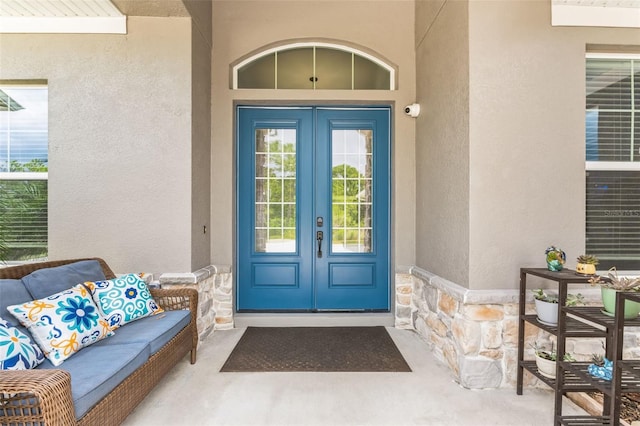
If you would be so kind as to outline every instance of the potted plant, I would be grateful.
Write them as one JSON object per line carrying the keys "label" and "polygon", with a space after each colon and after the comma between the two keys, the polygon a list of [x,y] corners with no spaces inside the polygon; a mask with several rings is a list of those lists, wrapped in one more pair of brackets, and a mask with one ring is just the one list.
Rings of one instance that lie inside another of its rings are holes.
{"label": "potted plant", "polygon": [[561,271],[566,260],[565,252],[558,248],[554,246],[550,246],[545,250],[546,257],[546,261],[548,270],[552,271],[557,272]]}
{"label": "potted plant", "polygon": [[[558,296],[553,293],[548,293],[541,289],[533,289],[534,299],[538,321],[545,325],[556,326],[558,319]],[[566,300],[566,306],[574,306],[584,303],[584,296],[580,293],[575,294],[569,293]]]}
{"label": "potted plant", "polygon": [[[611,267],[608,272],[606,280],[599,276],[592,277],[589,281],[592,285],[600,285],[604,309],[602,312],[610,316],[615,315],[616,292],[620,291],[629,292],[635,292],[640,291],[640,277],[631,277],[619,276],[615,267]],[[640,313],[640,303],[627,300],[625,303],[624,318],[629,319],[636,318]]]}
{"label": "potted plant", "polygon": [[599,263],[599,259],[593,255],[587,255],[586,254],[578,256],[577,260],[576,271],[578,274],[591,276],[596,274],[596,267]]}
{"label": "potted plant", "polygon": [[[556,364],[557,354],[552,344],[551,350],[546,350],[537,345],[534,345],[534,349],[536,364],[539,373],[544,376],[550,378],[556,378]],[[575,358],[569,353],[565,353],[563,359],[564,361],[575,362]]]}

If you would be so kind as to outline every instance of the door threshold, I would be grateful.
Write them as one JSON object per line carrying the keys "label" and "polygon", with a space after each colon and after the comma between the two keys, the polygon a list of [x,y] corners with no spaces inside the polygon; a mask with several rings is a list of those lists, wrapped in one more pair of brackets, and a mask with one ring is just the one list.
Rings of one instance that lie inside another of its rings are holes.
{"label": "door threshold", "polygon": [[235,328],[242,328],[250,326],[259,327],[296,327],[351,326],[378,326],[393,327],[395,323],[395,318],[393,314],[388,312],[380,313],[356,313],[325,312],[321,313],[235,313],[234,318]]}

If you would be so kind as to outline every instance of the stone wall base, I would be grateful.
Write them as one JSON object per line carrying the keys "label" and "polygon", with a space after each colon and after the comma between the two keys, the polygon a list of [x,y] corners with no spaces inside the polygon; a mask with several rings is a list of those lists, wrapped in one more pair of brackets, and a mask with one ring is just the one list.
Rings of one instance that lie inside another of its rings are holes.
{"label": "stone wall base", "polygon": [[232,283],[232,274],[229,266],[216,266],[212,265],[191,273],[165,273],[160,276],[159,283],[162,288],[175,287],[195,288],[199,295],[199,301],[197,325],[199,332],[199,341],[201,342],[214,330],[232,329],[234,327],[233,318]]}
{"label": "stone wall base", "polygon": [[[395,278],[401,285],[397,287],[397,293],[408,294],[411,286],[411,298],[398,299],[398,303],[404,302],[397,310],[403,316],[396,319],[397,326],[404,328],[413,328],[432,349],[435,357],[449,367],[456,381],[465,388],[476,389],[506,387],[516,387],[518,337],[519,295],[517,290],[470,290],[414,266],[408,274],[401,274],[401,279]],[[567,339],[566,348],[578,361],[590,361],[593,353],[604,354],[603,339],[572,339]],[[525,323],[525,359],[534,359],[533,347],[535,343],[548,347],[555,344],[555,337],[532,325]],[[640,328],[626,328],[624,340],[624,359],[640,359]],[[585,287],[579,290],[584,296],[588,304],[601,305],[598,288]],[[524,386],[549,388],[525,371]],[[525,313],[534,313],[533,292],[528,292]]]}

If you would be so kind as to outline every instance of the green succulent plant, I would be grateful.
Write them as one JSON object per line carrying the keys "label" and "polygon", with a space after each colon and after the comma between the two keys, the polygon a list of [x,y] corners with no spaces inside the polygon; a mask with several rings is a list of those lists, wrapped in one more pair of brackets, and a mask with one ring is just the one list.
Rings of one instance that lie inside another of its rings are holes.
{"label": "green succulent plant", "polygon": [[[592,353],[592,358],[591,356],[592,363],[598,366],[604,366],[605,362],[605,358],[604,354],[594,353]],[[601,342],[602,349],[605,350],[605,347],[604,342]]]}
{"label": "green succulent plant", "polygon": [[615,290],[620,291],[634,292],[640,291],[640,277],[633,278],[624,276],[620,277],[617,272],[616,267],[609,268],[609,270],[605,279],[599,276],[595,276],[588,280],[593,285],[598,285]]}
{"label": "green succulent plant", "polygon": [[591,361],[592,359],[592,363],[598,366],[604,366],[604,356],[605,355],[593,353],[592,356]]}
{"label": "green succulent plant", "polygon": [[[559,303],[557,294],[546,293],[543,289],[533,289],[532,291],[534,294],[534,298],[538,300],[550,303]],[[575,306],[579,304],[584,304],[584,296],[580,293],[572,294],[574,293],[567,293],[566,306]]]}
{"label": "green succulent plant", "polygon": [[[536,343],[533,346],[535,353],[538,357],[546,359],[552,361],[557,361],[557,353],[552,343],[551,351],[541,347]],[[569,353],[565,353],[563,357],[563,361],[574,362],[577,360]]]}
{"label": "green succulent plant", "polygon": [[598,265],[599,263],[599,259],[594,255],[588,255],[584,254],[586,255],[581,255],[577,257],[577,263]]}

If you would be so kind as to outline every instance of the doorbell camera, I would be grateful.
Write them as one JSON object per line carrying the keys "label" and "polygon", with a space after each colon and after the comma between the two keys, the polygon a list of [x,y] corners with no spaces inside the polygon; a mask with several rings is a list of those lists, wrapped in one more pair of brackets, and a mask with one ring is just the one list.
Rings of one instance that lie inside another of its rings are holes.
{"label": "doorbell camera", "polygon": [[404,113],[409,116],[413,118],[415,118],[419,116],[420,112],[420,105],[416,103],[409,105],[404,108]]}

